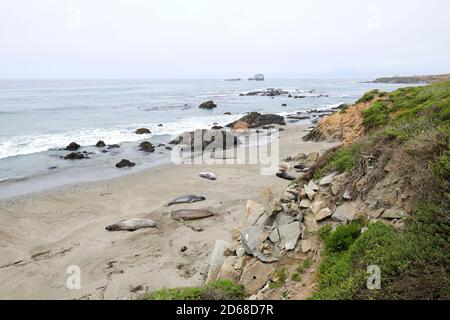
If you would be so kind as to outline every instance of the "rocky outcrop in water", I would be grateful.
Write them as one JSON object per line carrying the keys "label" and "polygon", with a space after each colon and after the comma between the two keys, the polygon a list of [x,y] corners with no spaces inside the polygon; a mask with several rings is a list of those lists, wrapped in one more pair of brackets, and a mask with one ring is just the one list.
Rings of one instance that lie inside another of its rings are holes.
{"label": "rocky outcrop in water", "polygon": [[143,141],[139,146],[139,150],[151,153],[155,151],[155,148],[153,144],[148,141]]}
{"label": "rocky outcrop in water", "polygon": [[74,151],[78,150],[81,146],[75,142],[71,142],[65,149],[70,151]]}
{"label": "rocky outcrop in water", "polygon": [[218,107],[217,106],[213,101],[206,101],[199,105],[199,108],[202,109],[208,109],[210,110]]}
{"label": "rocky outcrop in water", "polygon": [[117,168],[130,167],[136,166],[134,165],[136,164],[126,159],[123,159],[115,165]]}
{"label": "rocky outcrop in water", "polygon": [[135,133],[138,134],[151,134],[151,131],[147,128],[140,128],[136,130]]}

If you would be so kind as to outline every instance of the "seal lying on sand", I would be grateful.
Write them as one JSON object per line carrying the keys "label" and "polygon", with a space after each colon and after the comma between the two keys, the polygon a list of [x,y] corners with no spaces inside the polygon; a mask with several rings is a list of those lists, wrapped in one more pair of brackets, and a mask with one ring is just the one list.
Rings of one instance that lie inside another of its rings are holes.
{"label": "seal lying on sand", "polygon": [[202,209],[183,209],[179,210],[173,211],[171,213],[171,218],[175,220],[183,220],[181,221],[195,220],[209,217],[214,215],[215,214],[209,211],[210,210]]}
{"label": "seal lying on sand", "polygon": [[176,198],[172,200],[165,205],[167,207],[174,204],[191,203],[202,201],[207,199],[206,198],[202,196],[198,196],[189,194],[190,195],[184,195]]}
{"label": "seal lying on sand", "polygon": [[292,181],[296,179],[295,177],[290,175],[286,172],[279,172],[275,174],[277,175],[276,176],[283,179]]}
{"label": "seal lying on sand", "polygon": [[158,227],[156,223],[152,220],[150,219],[125,219],[104,228],[109,231],[124,231],[122,230],[130,231],[134,231],[143,228],[151,228],[155,227],[156,228]]}
{"label": "seal lying on sand", "polygon": [[199,175],[200,177],[211,180],[216,180],[217,178],[217,177],[214,173],[208,172],[200,172]]}

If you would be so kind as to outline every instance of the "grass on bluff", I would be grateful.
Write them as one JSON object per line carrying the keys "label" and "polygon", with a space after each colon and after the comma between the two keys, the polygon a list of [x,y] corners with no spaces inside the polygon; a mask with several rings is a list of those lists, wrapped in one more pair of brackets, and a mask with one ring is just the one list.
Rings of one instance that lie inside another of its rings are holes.
{"label": "grass on bluff", "polygon": [[[359,142],[339,149],[329,158],[327,163],[316,175],[320,176],[331,171],[351,171],[361,154],[368,153],[377,141],[393,141],[392,145],[407,152],[411,159],[423,167],[423,179],[427,180],[435,187],[422,189],[413,204],[411,217],[406,220],[404,230],[399,230],[380,222],[369,224],[366,232],[360,233],[362,226],[354,223],[339,227],[333,232],[330,227],[322,227],[318,233],[324,241],[323,260],[319,268],[319,289],[313,294],[312,299],[450,299],[450,82],[443,82],[421,87],[403,88],[388,94],[384,94],[384,99],[363,113],[365,127],[371,129],[370,133]],[[380,266],[382,290],[367,290],[366,283],[368,278],[367,267],[373,265]],[[372,93],[368,93],[361,99],[369,101]]]}
{"label": "grass on bluff", "polygon": [[204,286],[200,287],[172,288],[165,288],[157,290],[151,293],[146,294],[141,298],[144,300],[241,300],[245,298],[245,290],[243,286],[235,284],[232,280],[219,280],[208,283]]}

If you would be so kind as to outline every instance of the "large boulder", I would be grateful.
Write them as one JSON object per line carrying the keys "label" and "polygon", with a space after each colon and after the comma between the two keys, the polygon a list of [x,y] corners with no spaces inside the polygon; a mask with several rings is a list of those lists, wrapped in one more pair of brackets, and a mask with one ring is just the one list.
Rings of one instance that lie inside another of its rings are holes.
{"label": "large boulder", "polygon": [[71,142],[65,149],[71,151],[75,151],[79,149],[80,147],[80,145],[75,142]]}
{"label": "large boulder", "polygon": [[100,147],[98,148],[102,147],[105,147],[106,145],[104,141],[100,140],[96,143],[96,147]]}
{"label": "large boulder", "polygon": [[138,134],[149,134],[152,132],[147,128],[140,128],[136,130],[135,133]]}
{"label": "large boulder", "polygon": [[211,151],[215,149],[222,150],[233,148],[241,144],[239,138],[228,132],[224,131],[201,129],[197,130],[183,133],[175,139],[170,142],[170,144],[177,145],[184,145],[190,147],[190,151],[203,151],[207,148]]}
{"label": "large boulder", "polygon": [[147,152],[154,152],[155,150],[155,148],[153,144],[147,141],[142,142],[139,146],[139,150]]}
{"label": "large boulder", "polygon": [[216,280],[218,276],[224,262],[226,258],[224,254],[225,251],[229,245],[228,241],[222,240],[216,240],[216,242],[211,257],[209,269],[207,278],[206,282],[208,282]]}
{"label": "large boulder", "polygon": [[231,123],[226,126],[232,128],[233,128],[235,124],[239,121],[241,121],[247,123],[249,128],[255,128],[273,124],[283,125],[287,125],[283,116],[281,116],[273,114],[263,114],[256,112],[251,112],[238,120]]}
{"label": "large boulder", "polygon": [[269,264],[262,263],[259,261],[255,260],[250,262],[246,265],[244,269],[239,283],[245,287],[247,293],[253,294],[262,289],[269,279],[275,270],[273,266]]}
{"label": "large boulder", "polygon": [[130,167],[136,166],[134,165],[136,164],[126,159],[123,159],[115,165],[117,168]]}
{"label": "large boulder", "polygon": [[72,152],[64,156],[64,159],[69,160],[76,160],[85,158],[85,157],[82,153],[78,152]]}
{"label": "large boulder", "polygon": [[217,108],[217,105],[212,101],[206,101],[199,105],[199,108],[204,109],[210,109]]}

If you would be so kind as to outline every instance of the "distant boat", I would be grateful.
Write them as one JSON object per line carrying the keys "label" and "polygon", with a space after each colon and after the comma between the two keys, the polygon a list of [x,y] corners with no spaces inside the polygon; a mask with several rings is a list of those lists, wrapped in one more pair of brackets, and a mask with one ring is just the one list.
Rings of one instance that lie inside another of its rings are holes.
{"label": "distant boat", "polygon": [[257,74],[254,76],[247,79],[251,81],[253,80],[256,81],[264,81],[264,74]]}

